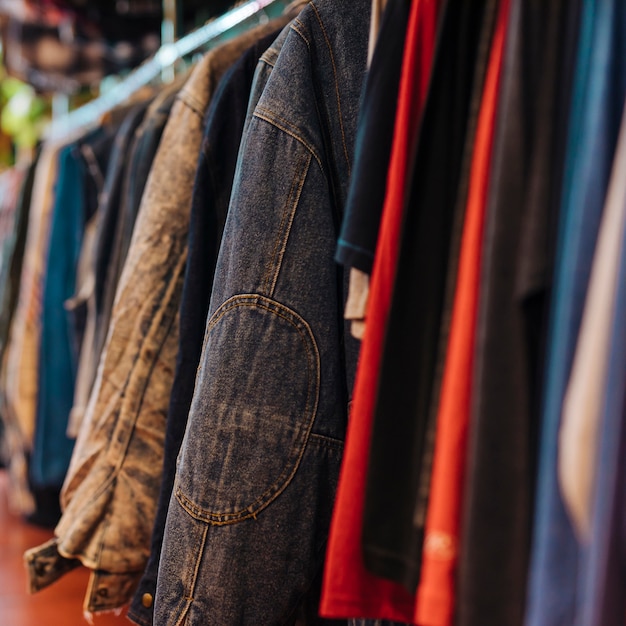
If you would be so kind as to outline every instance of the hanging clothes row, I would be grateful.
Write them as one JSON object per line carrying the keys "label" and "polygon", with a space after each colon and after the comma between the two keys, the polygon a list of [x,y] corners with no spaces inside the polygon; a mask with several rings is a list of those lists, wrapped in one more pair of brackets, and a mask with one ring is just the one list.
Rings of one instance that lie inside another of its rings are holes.
{"label": "hanging clothes row", "polygon": [[623,499],[621,476],[626,414],[624,127],[626,10],[617,0],[535,3],[518,0],[303,0],[212,48],[171,85],[138,89],[94,123],[51,133],[29,167],[9,174],[0,214],[8,217],[0,279],[2,371],[2,412],[15,509],[54,528],[54,539],[25,553],[32,592],[45,588],[79,565],[92,570],[84,607],[89,614],[123,608],[136,624],[368,624],[434,626],[621,625],[626,610],[620,557]]}
{"label": "hanging clothes row", "polygon": [[[361,110],[356,163],[362,157],[362,172],[355,166],[336,259],[352,272],[348,316],[363,339],[325,568],[321,614],[336,618],[355,614],[422,625],[623,624],[623,577],[616,552],[623,500],[618,496],[621,425],[625,418],[624,319],[621,316],[619,268],[623,256],[624,210],[618,137],[625,96],[621,59],[625,15],[619,3],[411,2],[399,91],[381,89],[376,54],[394,45],[384,21],[364,91],[369,97]],[[369,116],[399,95],[384,199],[363,192],[374,178],[373,156],[358,153],[381,129]],[[437,36],[431,66],[424,34],[438,12]],[[423,109],[418,84],[425,70],[432,72]],[[400,3],[389,2],[385,18],[399,20]]]}

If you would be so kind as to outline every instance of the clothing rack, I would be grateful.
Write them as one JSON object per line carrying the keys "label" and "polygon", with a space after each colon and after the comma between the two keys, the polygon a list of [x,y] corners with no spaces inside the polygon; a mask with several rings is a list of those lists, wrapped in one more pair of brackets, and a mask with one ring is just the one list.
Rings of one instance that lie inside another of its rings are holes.
{"label": "clothing rack", "polygon": [[173,43],[164,43],[154,55],[129,74],[125,79],[101,96],[52,122],[45,135],[47,140],[60,138],[73,130],[94,123],[110,110],[124,102],[142,87],[148,84],[160,75],[164,69],[172,66],[175,62],[239,25],[271,5],[276,4],[281,0],[252,0],[236,7]]}

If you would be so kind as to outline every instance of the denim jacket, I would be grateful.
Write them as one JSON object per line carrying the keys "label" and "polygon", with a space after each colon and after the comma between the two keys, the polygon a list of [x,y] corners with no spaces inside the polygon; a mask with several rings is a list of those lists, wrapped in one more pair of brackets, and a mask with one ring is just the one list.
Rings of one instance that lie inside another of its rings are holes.
{"label": "denim jacket", "polygon": [[155,624],[221,625],[317,623],[319,584],[340,464],[357,348],[343,324],[345,281],[333,258],[351,167],[357,112],[366,63],[370,1],[311,0],[294,21],[243,136],[225,230],[217,264],[200,365],[168,513],[157,584]]}
{"label": "denim jacket", "polygon": [[277,27],[271,22],[253,29],[204,55],[179,93],[168,120],[145,189],[126,262],[120,278],[107,340],[62,493],[63,516],[56,528],[54,540],[25,553],[32,592],[44,588],[80,562],[92,570],[84,606],[89,613],[116,609],[129,601],[146,564],[161,478],[166,417],[178,344],[178,313],[185,261],[192,187],[201,142],[204,113],[220,77],[252,42]]}
{"label": "denim jacket", "polygon": [[230,69],[224,77],[214,95],[207,113],[201,153],[194,183],[188,242],[188,251],[180,309],[179,345],[167,419],[164,449],[163,473],[154,527],[152,532],[150,556],[126,617],[138,624],[149,626],[153,623],[154,598],[165,523],[176,471],[176,460],[184,435],[194,388],[195,375],[199,363],[217,256],[227,214],[243,127],[246,119],[251,86],[260,56],[265,53],[268,46],[275,48],[277,31],[255,42]]}

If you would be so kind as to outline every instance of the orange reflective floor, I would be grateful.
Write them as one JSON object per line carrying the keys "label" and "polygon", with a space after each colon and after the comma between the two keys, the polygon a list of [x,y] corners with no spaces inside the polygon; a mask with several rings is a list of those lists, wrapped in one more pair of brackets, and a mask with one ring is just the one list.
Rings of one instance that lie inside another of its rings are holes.
{"label": "orange reflective floor", "polygon": [[[67,574],[51,586],[34,595],[30,595],[27,590],[26,574],[22,558],[25,550],[43,543],[52,536],[51,532],[29,524],[11,514],[8,509],[6,496],[7,480],[5,471],[0,471],[0,626],[85,626],[89,624],[83,616],[82,604],[89,574],[86,569],[81,568]],[[108,614],[95,617],[93,621],[94,626],[130,625],[131,623],[124,615],[118,616]]]}

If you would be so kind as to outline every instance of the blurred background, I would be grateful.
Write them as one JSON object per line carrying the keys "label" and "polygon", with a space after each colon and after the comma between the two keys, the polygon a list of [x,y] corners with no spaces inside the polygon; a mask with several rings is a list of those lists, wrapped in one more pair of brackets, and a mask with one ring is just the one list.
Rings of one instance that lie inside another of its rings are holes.
{"label": "blurred background", "polygon": [[234,5],[234,0],[0,0],[0,171],[30,157],[33,149],[54,116],[60,116],[101,94],[123,78],[130,71],[156,52],[161,43],[174,41]]}

